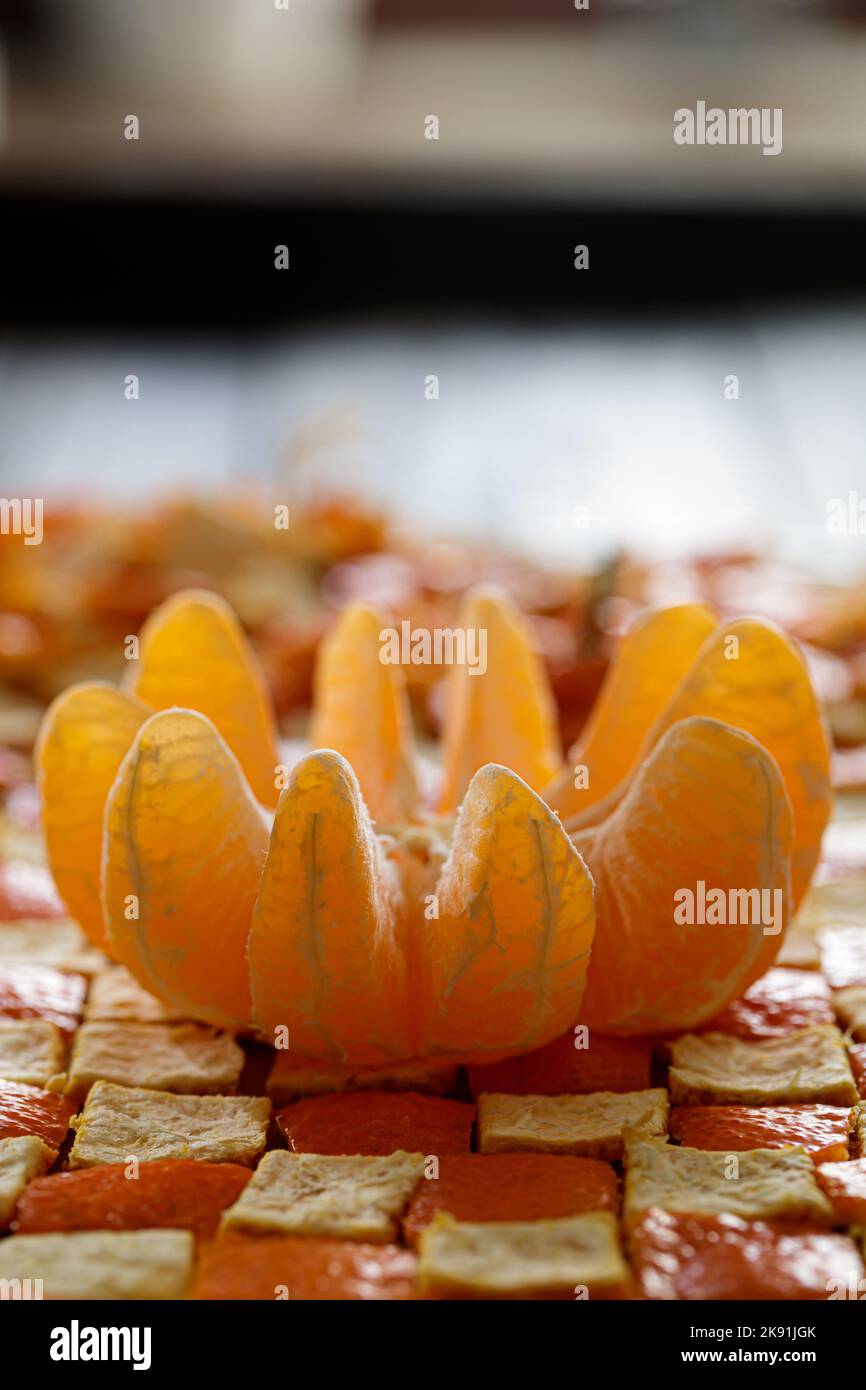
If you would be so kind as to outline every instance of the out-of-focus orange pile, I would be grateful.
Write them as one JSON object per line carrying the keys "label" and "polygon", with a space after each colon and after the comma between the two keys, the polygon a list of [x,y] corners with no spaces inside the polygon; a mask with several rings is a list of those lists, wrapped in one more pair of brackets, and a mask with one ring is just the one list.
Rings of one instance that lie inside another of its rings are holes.
{"label": "out-of-focus orange pile", "polygon": [[[30,748],[45,704],[70,684],[89,677],[117,680],[123,669],[123,638],[137,631],[151,610],[180,588],[203,587],[223,595],[238,614],[260,657],[277,714],[290,728],[310,703],[316,648],[343,606],[358,601],[421,629],[454,624],[460,599],[469,587],[492,583],[507,591],[529,619],[557,702],[563,746],[573,743],[592,707],[617,638],[644,608],[691,601],[708,601],[721,617],[748,612],[774,620],[803,644],[838,747],[837,782],[855,786],[866,780],[866,757],[855,751],[866,742],[866,580],[846,586],[817,583],[809,577],[746,552],[648,565],[624,554],[593,563],[575,547],[574,565],[552,569],[501,549],[408,533],[380,511],[353,498],[334,496],[290,506],[288,528],[276,527],[272,497],[246,488],[243,494],[170,499],[145,508],[107,509],[92,505],[45,507],[44,540],[38,548],[4,536],[0,551],[0,786],[14,782],[24,767],[8,750]],[[406,665],[404,673],[415,719],[422,733],[437,737],[442,727],[442,671],[433,665]]]}
{"label": "out-of-focus orange pile", "polygon": [[[591,567],[578,557],[572,571],[553,571],[501,550],[409,535],[375,508],[340,496],[290,506],[277,525],[273,498],[248,491],[242,496],[169,500],[146,509],[124,511],[85,507],[45,508],[43,544],[31,547],[12,537],[0,546],[0,746],[26,749],[32,742],[42,709],[55,695],[79,679],[118,679],[123,669],[123,638],[138,631],[150,611],[178,589],[202,587],[226,597],[254,641],[278,715],[289,719],[309,704],[316,647],[342,607],[353,601],[365,602],[416,627],[445,627],[454,622],[461,595],[472,585],[494,583],[509,591],[533,622],[536,641],[545,658],[562,714],[564,742],[574,738],[603,678],[610,640],[600,622],[619,567]],[[442,710],[436,687],[442,673],[435,667],[412,665],[405,670],[414,715],[423,731],[438,733]],[[13,766],[0,766],[0,781],[14,776]]]}

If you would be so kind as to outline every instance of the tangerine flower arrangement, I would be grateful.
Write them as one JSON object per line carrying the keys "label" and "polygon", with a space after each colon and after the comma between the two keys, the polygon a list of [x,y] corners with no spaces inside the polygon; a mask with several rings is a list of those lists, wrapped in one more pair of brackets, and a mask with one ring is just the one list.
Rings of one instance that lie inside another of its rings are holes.
{"label": "tangerine flower arrangement", "polygon": [[725,892],[770,891],[781,903],[784,928],[810,882],[831,808],[828,741],[805,663],[796,647],[774,626],[748,618],[720,625],[710,609],[692,603],[645,615],[624,639],[579,744],[563,759],[557,745],[553,702],[523,618],[502,594],[479,590],[465,599],[459,625],[487,632],[487,671],[450,668],[438,795],[422,797],[402,672],[379,658],[383,619],[363,606],[345,610],[319,652],[308,753],[289,769],[281,766],[273,711],[254,655],[231,609],[213,593],[190,591],[176,595],[149,617],[126,685],[82,684],[64,692],[46,712],[37,752],[49,860],[61,897],[90,937],[150,991],[190,1017],[271,1040],[282,1027],[296,1056],[362,1065],[423,1058],[484,1063],[540,1047],[580,1022],[614,1036],[681,1031],[706,1022],[767,970],[784,937],[753,920],[714,926],[677,921],[674,895],[701,881]]}

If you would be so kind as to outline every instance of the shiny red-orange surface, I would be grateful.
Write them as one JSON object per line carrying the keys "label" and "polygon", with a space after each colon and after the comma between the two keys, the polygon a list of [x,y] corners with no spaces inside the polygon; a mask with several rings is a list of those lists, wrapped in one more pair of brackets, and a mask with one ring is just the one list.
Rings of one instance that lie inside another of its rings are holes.
{"label": "shiny red-orange surface", "polygon": [[419,1181],[403,1224],[409,1244],[415,1245],[422,1230],[442,1211],[467,1222],[530,1221],[571,1216],[598,1210],[617,1211],[617,1178],[609,1163],[587,1158],[537,1154],[466,1155],[447,1154],[440,1160],[438,1177]]}
{"label": "shiny red-orange surface", "polygon": [[759,1040],[781,1036],[812,1024],[834,1023],[835,1019],[829,985],[818,972],[774,967],[753,984],[742,998],[734,1001],[705,1025],[701,1031],[720,1031],[749,1040]]}
{"label": "shiny red-orange surface", "polygon": [[31,1135],[40,1138],[51,1150],[58,1151],[68,1133],[69,1119],[75,1107],[62,1095],[44,1090],[35,1086],[0,1079],[0,1139],[13,1138]]}
{"label": "shiny red-orange surface", "polygon": [[161,1160],[142,1164],[113,1164],[49,1175],[31,1182],[18,1202],[17,1230],[23,1233],[93,1229],[127,1230],[151,1228],[192,1230],[202,1240],[214,1234],[223,1211],[237,1199],[252,1173],[236,1164],[214,1164],[191,1160]]}
{"label": "shiny red-orange surface", "polygon": [[82,976],[39,965],[0,967],[0,1019],[34,1019],[49,1022],[66,1032],[72,1032],[81,1021],[87,982]]}
{"label": "shiny red-orange surface", "polygon": [[369,1091],[321,1096],[300,1101],[278,1112],[277,1122],[290,1150],[307,1153],[385,1155],[400,1149],[434,1155],[469,1151],[476,1107],[459,1101],[442,1099],[411,1092],[377,1092]]}
{"label": "shiny red-orange surface", "polygon": [[58,895],[50,872],[46,866],[24,860],[12,859],[0,864],[0,921],[28,919],[37,920],[60,918],[67,915],[66,910]]}
{"label": "shiny red-orange surface", "polygon": [[821,969],[831,987],[837,989],[853,985],[866,985],[866,927],[848,925],[825,929],[820,935],[819,942]]}
{"label": "shiny red-orange surface", "polygon": [[860,1096],[866,1100],[866,1043],[850,1045],[849,1050],[849,1057],[854,1077]]}
{"label": "shiny red-orange surface", "polygon": [[866,1225],[866,1157],[852,1161],[825,1163],[818,1166],[816,1175],[821,1186],[833,1205],[839,1224]]}
{"label": "shiny red-orange surface", "polygon": [[850,1108],[824,1105],[804,1106],[772,1107],[720,1106],[675,1107],[670,1114],[670,1135],[686,1146],[705,1150],[742,1151],[758,1148],[776,1149],[801,1145],[817,1162],[844,1161],[849,1156]]}
{"label": "shiny red-orange surface", "polygon": [[[584,1036],[570,1032],[539,1049],[495,1064],[470,1067],[469,1075],[472,1092],[476,1097],[485,1090],[516,1094],[586,1094],[596,1091],[628,1092],[647,1088],[650,1084],[652,1044],[649,1040],[606,1037],[591,1031]],[[585,1040],[588,1046],[575,1046]]]}
{"label": "shiny red-orange surface", "polygon": [[228,1235],[202,1248],[192,1297],[201,1300],[404,1300],[413,1297],[415,1258],[411,1251],[392,1245],[372,1245],[359,1242],[318,1239],[311,1237],[251,1237]]}
{"label": "shiny red-orange surface", "polygon": [[771,1222],[746,1221],[736,1216],[684,1216],[653,1209],[645,1214],[630,1235],[630,1254],[641,1293],[649,1299],[719,1300],[828,1299],[833,1289],[856,1289],[864,1274],[863,1261],[853,1241],[845,1235]]}

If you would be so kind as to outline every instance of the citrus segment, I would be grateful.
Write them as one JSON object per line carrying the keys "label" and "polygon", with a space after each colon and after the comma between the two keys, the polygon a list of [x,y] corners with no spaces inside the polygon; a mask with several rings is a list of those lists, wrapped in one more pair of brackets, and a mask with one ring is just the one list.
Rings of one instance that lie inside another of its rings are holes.
{"label": "citrus segment", "polygon": [[251,792],[236,758],[207,717],[185,709],[154,714],[142,727],[123,762],[108,799],[105,824],[103,901],[110,949],[144,987],[189,1016],[228,1026],[245,1027],[250,1019],[246,956],[250,919],[268,840],[265,816]]}
{"label": "citrus segment", "polygon": [[346,610],[320,647],[316,667],[310,741],[314,748],[334,749],[347,759],[354,770],[372,818],[385,823],[401,822],[412,817],[417,801],[409,710],[401,666],[380,660],[382,621],[372,610],[359,605]]}
{"label": "citrus segment", "polygon": [[405,957],[401,938],[396,877],[383,855],[352,768],[338,753],[327,750],[309,754],[296,765],[278,806],[250,934],[249,961],[254,1023],[279,1044],[279,1029],[288,1029],[288,1044],[295,1055],[363,1064],[410,1055]]}
{"label": "citrus segment", "polygon": [[52,703],[42,724],[36,750],[36,758],[42,802],[42,819],[50,866],[56,886],[68,910],[96,946],[106,946],[100,895],[102,835],[105,802],[121,763],[140,727],[152,711],[136,697],[99,682],[72,686]]}
{"label": "citrus segment", "polygon": [[[767,969],[780,943],[790,904],[791,815],[782,777],[772,757],[749,735],[708,718],[683,720],[664,735],[634,779],[616,811],[599,826],[574,837],[574,843],[587,862],[596,884],[596,932],[580,1020],[604,1032],[628,1035],[688,1028],[724,1008]],[[708,893],[720,890],[721,905],[708,910]]]}
{"label": "citrus segment", "polygon": [[715,717],[752,735],[776,761],[785,783],[791,806],[794,836],[791,875],[794,907],[802,898],[820,856],[821,838],[832,811],[829,741],[808,669],[797,648],[776,628],[759,620],[743,619],[718,630],[707,640],[695,665],[646,739],[648,749],[678,721],[695,714]]}
{"label": "citrus segment", "polygon": [[471,633],[478,642],[477,655],[484,654],[474,667],[467,662],[453,665],[448,674],[446,720],[443,754],[444,772],[439,808],[444,812],[456,809],[475,771],[492,761],[503,763],[537,791],[547,785],[561,763],[554,705],[542,664],[533,646],[531,634],[523,617],[505,596],[493,590],[478,590],[469,595],[461,607],[457,627],[467,635],[467,651]]}
{"label": "citrus segment", "polygon": [[428,1055],[452,1054],[466,1061],[489,1061],[539,1047],[561,1034],[577,1017],[584,986],[594,923],[592,879],[557,818],[515,773],[491,763],[476,773],[463,800],[450,852],[435,889],[438,917],[424,924],[418,973]]}
{"label": "citrus segment", "polygon": [[129,689],[155,711],[177,706],[197,711],[210,719],[240,763],[254,794],[264,805],[273,806],[277,797],[275,773],[279,760],[271,701],[257,659],[231,607],[218,594],[191,589],[176,594],[154,611],[143,626],[140,637],[140,658],[133,668]]}
{"label": "citrus segment", "polygon": [[[568,752],[565,768],[545,792],[545,799],[564,819],[583,812],[607,795],[629,774],[638,756],[648,728],[661,713],[691,667],[706,638],[718,624],[711,610],[702,604],[685,604],[642,615],[623,637],[581,737]],[[585,786],[575,787],[574,770],[579,766],[586,769]]]}

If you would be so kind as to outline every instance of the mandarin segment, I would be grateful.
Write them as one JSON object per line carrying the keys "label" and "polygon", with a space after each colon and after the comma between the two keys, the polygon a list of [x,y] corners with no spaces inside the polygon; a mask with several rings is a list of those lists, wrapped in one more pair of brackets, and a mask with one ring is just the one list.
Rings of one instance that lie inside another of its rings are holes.
{"label": "mandarin segment", "polygon": [[218,594],[190,589],[174,595],[151,614],[140,633],[140,659],[132,670],[129,689],[152,709],[160,711],[175,706],[197,711],[210,719],[240,763],[254,795],[266,806],[274,806],[277,796],[275,777],[279,760],[273,711],[264,678],[252,649],[231,607]]}
{"label": "mandarin segment", "polygon": [[381,660],[382,620],[371,610],[358,604],[346,610],[319,649],[316,668],[310,742],[314,748],[334,749],[349,761],[356,775],[372,818],[388,825],[407,820],[414,814],[417,800],[410,718],[402,668]]}
{"label": "mandarin segment", "polygon": [[490,764],[475,774],[461,807],[450,853],[436,887],[438,918],[425,923],[418,974],[424,1038],[429,1055],[451,1055],[470,1062],[491,1061],[541,1046],[560,1035],[575,1020],[580,1007],[594,927],[592,879],[556,817],[523,780],[505,768]]}
{"label": "mandarin segment", "polygon": [[250,1009],[246,951],[250,920],[269,838],[263,812],[254,799],[237,760],[209,720],[196,712],[177,710],[155,714],[142,727],[121,767],[106,807],[103,893],[108,936],[112,952],[143,986],[190,1017],[241,1028],[248,1026]]}
{"label": "mandarin segment", "polygon": [[[681,720],[698,717],[715,719],[750,734],[777,763],[788,793],[793,819],[792,877],[793,907],[800,902],[820,857],[821,838],[832,810],[829,740],[808,669],[797,648],[771,624],[753,619],[741,619],[718,629],[707,638],[691,669],[647,732],[637,760],[642,766],[665,735]],[[570,830],[581,831],[609,816],[627,793],[628,782],[626,778],[602,800],[568,822]]]}
{"label": "mandarin segment", "polygon": [[457,808],[474,774],[488,762],[501,762],[538,792],[549,783],[561,763],[554,705],[543,667],[524,619],[503,593],[485,589],[473,591],[461,606],[457,629],[486,635],[486,665],[473,668],[468,664],[454,665],[448,674],[443,759],[444,769],[439,808],[443,813]]}
{"label": "mandarin segment", "polygon": [[711,719],[691,718],[671,728],[642,767],[615,813],[598,827],[573,837],[596,883],[596,932],[580,1020],[603,1032],[628,1035],[690,1027],[724,1008],[769,967],[782,935],[765,935],[761,920],[714,925],[675,920],[678,903],[687,917],[685,890],[693,894],[694,918],[698,919],[698,881],[740,906],[730,891],[768,890],[767,905],[782,905],[781,927],[788,918],[791,816],[784,784],[775,762],[751,736]]}
{"label": "mandarin segment", "polygon": [[301,1056],[364,1064],[411,1056],[405,956],[399,911],[399,890],[393,870],[384,857],[351,767],[336,751],[310,753],[297,764],[279,801],[248,943],[254,1023],[272,1039],[277,1028],[288,1028],[292,1053]]}
{"label": "mandarin segment", "polygon": [[74,685],[52,703],[43,721],[35,753],[42,803],[42,821],[51,871],[62,899],[95,946],[105,947],[105,932],[100,899],[102,837],[105,803],[122,761],[138,731],[151,712],[139,698],[101,683]]}
{"label": "mandarin segment", "polygon": [[829,740],[807,666],[798,649],[782,632],[766,622],[746,618],[720,629],[707,640],[697,661],[667,709],[647,736],[650,747],[676,722],[691,715],[706,715],[718,718],[752,735],[777,762],[788,792],[793,819],[794,841],[791,872],[794,907],[802,898],[820,856],[821,838],[832,811]]}
{"label": "mandarin segment", "polygon": [[[704,641],[718,624],[713,612],[703,604],[683,604],[642,615],[623,637],[581,736],[568,752],[566,767],[544,793],[546,801],[564,818],[581,813],[611,792],[631,771],[640,751],[648,727],[659,717],[691,667]],[[575,789],[573,771],[577,765],[587,768],[586,787]]]}

